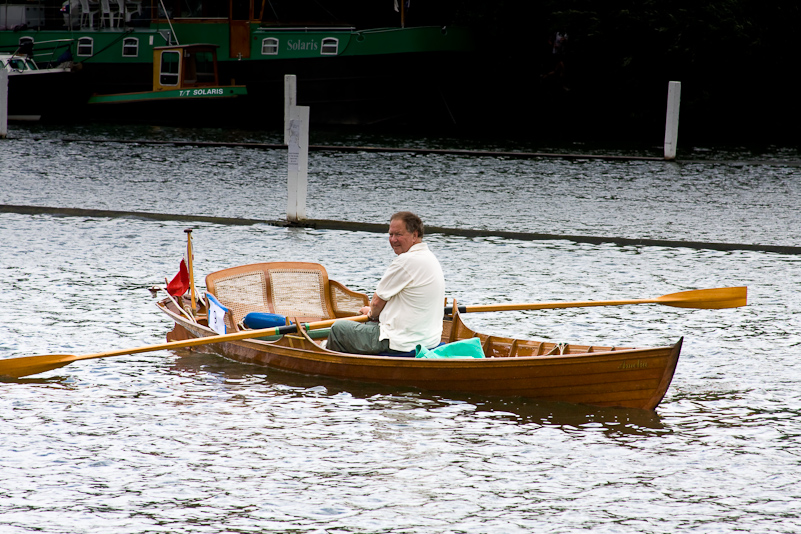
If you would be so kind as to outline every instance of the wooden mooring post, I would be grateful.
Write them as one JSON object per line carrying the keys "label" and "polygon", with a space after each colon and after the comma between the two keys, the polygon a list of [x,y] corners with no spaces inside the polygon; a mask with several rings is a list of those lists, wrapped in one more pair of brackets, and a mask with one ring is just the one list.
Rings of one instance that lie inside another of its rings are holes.
{"label": "wooden mooring post", "polygon": [[284,144],[288,147],[287,220],[291,223],[296,223],[306,218],[307,178],[308,172],[308,153],[309,145],[308,140],[310,107],[304,106],[296,106],[297,98],[296,94],[297,84],[295,75],[285,75],[284,93]]}
{"label": "wooden mooring post", "polygon": [[8,73],[4,68],[0,68],[0,139],[4,139],[7,137],[8,129]]}
{"label": "wooden mooring post", "polygon": [[287,193],[288,191],[287,220],[291,223],[306,219],[306,202],[307,194],[309,118],[309,106],[292,106],[289,111],[288,170]]}
{"label": "wooden mooring post", "polygon": [[675,81],[669,82],[668,91],[666,121],[665,139],[664,144],[664,156],[665,160],[674,160],[676,157],[679,115],[681,86],[681,82]]}
{"label": "wooden mooring post", "polygon": [[297,83],[295,75],[285,75],[284,80],[284,144],[288,146],[289,144],[289,131],[290,109],[297,105]]}

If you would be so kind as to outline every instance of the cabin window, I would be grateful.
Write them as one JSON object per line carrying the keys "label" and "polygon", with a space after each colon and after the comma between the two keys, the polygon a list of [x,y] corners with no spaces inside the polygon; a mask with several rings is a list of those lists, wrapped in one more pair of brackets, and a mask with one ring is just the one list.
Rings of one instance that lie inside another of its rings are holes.
{"label": "cabin window", "polygon": [[126,38],[123,40],[122,57],[138,57],[139,39],[137,38]]}
{"label": "cabin window", "polygon": [[262,55],[277,55],[279,51],[279,39],[275,38],[265,38],[262,42]]}
{"label": "cabin window", "polygon": [[160,84],[164,86],[177,86],[179,81],[180,52],[176,51],[162,51],[161,58],[160,80]]}
{"label": "cabin window", "polygon": [[210,85],[216,83],[214,59],[214,52],[210,51],[200,51],[191,53],[186,50],[184,58],[185,62],[184,69],[184,77],[183,86],[201,84]]}
{"label": "cabin window", "polygon": [[90,37],[82,37],[78,40],[77,49],[77,56],[93,56],[93,39]]}
{"label": "cabin window", "polygon": [[28,70],[28,66],[24,60],[19,58],[10,58],[7,63],[9,67],[12,71],[23,71]]}
{"label": "cabin window", "polygon": [[203,52],[199,52],[195,55],[196,61],[197,83],[207,83],[211,84],[215,83],[214,62],[214,53],[210,51]]}
{"label": "cabin window", "polygon": [[321,51],[321,55],[337,55],[338,51],[338,38],[324,38],[322,41]]}

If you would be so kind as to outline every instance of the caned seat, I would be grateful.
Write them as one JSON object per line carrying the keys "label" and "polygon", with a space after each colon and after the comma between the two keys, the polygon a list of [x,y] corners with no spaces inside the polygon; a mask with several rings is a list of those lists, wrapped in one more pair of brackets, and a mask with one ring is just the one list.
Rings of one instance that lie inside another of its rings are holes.
{"label": "caned seat", "polygon": [[328,279],[327,270],[320,264],[304,262],[270,262],[234,267],[209,274],[206,278],[207,291],[215,296],[230,312],[225,319],[229,330],[239,330],[241,321],[248,313],[257,312],[280,314],[290,319],[296,318],[304,323],[354,315],[358,315],[360,308],[368,303],[367,295],[350,290],[340,283]]}

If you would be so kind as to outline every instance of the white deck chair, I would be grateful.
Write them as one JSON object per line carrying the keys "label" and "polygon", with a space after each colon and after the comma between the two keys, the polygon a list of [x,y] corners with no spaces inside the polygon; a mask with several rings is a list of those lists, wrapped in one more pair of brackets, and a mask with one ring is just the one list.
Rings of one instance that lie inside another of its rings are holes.
{"label": "white deck chair", "polygon": [[94,16],[99,11],[90,9],[89,0],[80,0],[81,9],[81,13],[80,26],[85,27],[94,28]]}
{"label": "white deck chair", "polygon": [[112,11],[109,0],[100,0],[101,10],[101,20],[100,24],[102,28],[105,26],[107,21],[109,27],[114,27],[118,26],[118,17],[121,15],[116,11]]}

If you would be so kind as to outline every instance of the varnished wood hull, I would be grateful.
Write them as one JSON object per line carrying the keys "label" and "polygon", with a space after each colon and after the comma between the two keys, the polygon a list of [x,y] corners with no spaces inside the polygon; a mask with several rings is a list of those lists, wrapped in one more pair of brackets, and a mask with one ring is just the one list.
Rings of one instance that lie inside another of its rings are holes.
{"label": "varnished wood hull", "polygon": [[[303,333],[286,335],[275,341],[248,340],[206,345],[213,352],[237,361],[298,373],[402,387],[412,387],[430,391],[455,392],[497,396],[518,396],[545,400],[654,410],[663,398],[673,377],[681,347],[681,340],[672,346],[640,349],[615,349],[596,347],[564,347],[547,343],[491,337],[475,333],[464,325],[457,314],[453,319],[445,319],[443,341],[477,336],[481,338],[488,358],[482,359],[422,359],[344,354],[324,349]],[[168,336],[169,341],[215,335],[208,327],[188,321],[166,301],[158,305],[175,321],[176,327]],[[552,351],[549,355],[502,356],[511,352],[521,354]]]}

